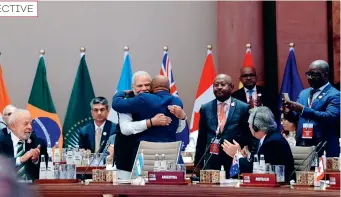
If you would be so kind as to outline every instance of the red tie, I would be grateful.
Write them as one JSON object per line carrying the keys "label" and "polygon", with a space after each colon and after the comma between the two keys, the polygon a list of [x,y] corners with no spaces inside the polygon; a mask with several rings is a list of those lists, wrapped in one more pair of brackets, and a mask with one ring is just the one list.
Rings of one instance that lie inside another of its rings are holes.
{"label": "red tie", "polygon": [[219,120],[220,132],[222,132],[224,128],[226,121],[226,115],[225,104],[227,103],[222,102],[220,107],[219,114]]}

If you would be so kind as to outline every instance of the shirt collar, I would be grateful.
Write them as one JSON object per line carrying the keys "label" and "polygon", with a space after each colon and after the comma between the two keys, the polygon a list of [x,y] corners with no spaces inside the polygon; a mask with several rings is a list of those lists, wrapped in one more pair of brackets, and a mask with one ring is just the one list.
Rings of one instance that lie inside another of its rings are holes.
{"label": "shirt collar", "polygon": [[[249,93],[249,89],[248,89],[244,87],[244,89],[245,93]],[[258,90],[256,90],[256,84],[252,90],[253,90],[253,94],[254,93]]]}
{"label": "shirt collar", "polygon": [[12,141],[14,145],[17,145],[20,140],[13,132],[10,133]]}
{"label": "shirt collar", "polygon": [[[231,95],[230,98],[224,101],[225,104],[229,105],[231,102]],[[217,100],[217,104],[218,106],[223,102],[221,102]]]}
{"label": "shirt collar", "polygon": [[98,128],[101,128],[101,131],[103,131],[104,126],[106,122],[105,120],[102,124],[103,125],[97,126],[94,120],[95,130],[96,132]]}
{"label": "shirt collar", "polygon": [[10,134],[12,132],[8,126],[7,129],[8,134]]}
{"label": "shirt collar", "polygon": [[262,145],[266,136],[265,134],[260,140],[260,145]]}
{"label": "shirt collar", "polygon": [[319,88],[318,89],[322,92],[329,84],[329,82],[326,83],[326,84]]}

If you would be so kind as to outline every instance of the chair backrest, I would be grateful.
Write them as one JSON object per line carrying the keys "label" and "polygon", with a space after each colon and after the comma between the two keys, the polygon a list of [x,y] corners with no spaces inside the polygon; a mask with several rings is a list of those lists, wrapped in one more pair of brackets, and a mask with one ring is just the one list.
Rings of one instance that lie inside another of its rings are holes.
{"label": "chair backrest", "polygon": [[[291,146],[291,150],[293,155],[294,163],[295,168],[301,165],[301,166],[297,169],[301,171],[306,170],[310,170],[311,165],[311,161],[313,158],[314,154],[312,154],[307,158],[310,153],[314,150],[315,146],[308,147],[296,146]],[[305,170],[305,166],[309,166],[306,168]],[[302,164],[303,160],[305,162]]]}
{"label": "chair backrest", "polygon": [[154,167],[155,154],[157,154],[161,157],[162,154],[166,154],[165,155],[167,162],[171,161],[174,165],[178,163],[179,154],[181,146],[181,141],[173,142],[157,142],[159,143],[153,142],[141,141],[136,155],[132,171],[131,172],[131,179],[137,178],[136,177],[135,171],[135,167],[137,160],[138,156],[142,151],[143,149],[143,160],[144,165],[142,169],[141,176],[146,177],[148,176],[148,171],[153,171]]}

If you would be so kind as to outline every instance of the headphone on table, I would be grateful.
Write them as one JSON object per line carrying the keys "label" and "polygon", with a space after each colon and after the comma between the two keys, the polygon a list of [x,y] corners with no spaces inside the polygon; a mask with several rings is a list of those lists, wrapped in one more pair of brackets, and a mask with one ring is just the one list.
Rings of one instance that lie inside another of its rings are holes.
{"label": "headphone on table", "polygon": [[254,131],[254,132],[258,132],[259,130],[258,126],[255,125],[254,122],[257,114],[258,108],[256,108],[256,111],[255,111],[252,123],[252,127]]}

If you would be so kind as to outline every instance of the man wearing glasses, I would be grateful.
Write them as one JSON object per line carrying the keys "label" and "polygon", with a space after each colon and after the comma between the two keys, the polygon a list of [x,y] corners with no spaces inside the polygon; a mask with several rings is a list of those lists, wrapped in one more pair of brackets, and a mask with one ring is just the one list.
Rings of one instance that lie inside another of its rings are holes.
{"label": "man wearing glasses", "polygon": [[320,142],[327,142],[325,149],[328,157],[333,157],[338,156],[340,150],[338,144],[337,133],[341,131],[339,130],[340,112],[340,92],[331,85],[328,80],[329,70],[329,66],[327,62],[322,60],[316,60],[310,64],[308,72],[305,73],[310,87],[302,91],[301,92],[296,102],[283,100],[284,112],[285,118],[291,122],[298,121],[297,126],[297,131],[296,140],[298,146],[315,146]]}
{"label": "man wearing glasses", "polygon": [[14,106],[12,105],[8,105],[4,108],[3,113],[3,121],[5,121],[0,123],[5,126],[2,129],[2,134],[6,135],[10,133],[11,132],[9,128],[7,127],[9,118],[12,113],[18,109]]}
{"label": "man wearing glasses", "polygon": [[253,108],[259,106],[265,105],[267,106],[266,96],[265,94],[264,87],[256,85],[257,81],[257,77],[255,68],[253,67],[243,67],[240,72],[240,80],[243,85],[243,87],[232,94],[233,97],[244,102],[249,104],[251,108]]}
{"label": "man wearing glasses", "polygon": [[94,121],[86,125],[80,129],[79,140],[79,149],[91,150],[92,153],[98,152],[100,153],[104,152],[104,146],[101,147],[101,144],[107,144],[108,139],[112,145],[115,142],[109,139],[110,136],[116,134],[116,125],[107,119],[109,111],[109,108],[107,99],[103,97],[95,97],[90,103],[91,109],[91,113]]}

